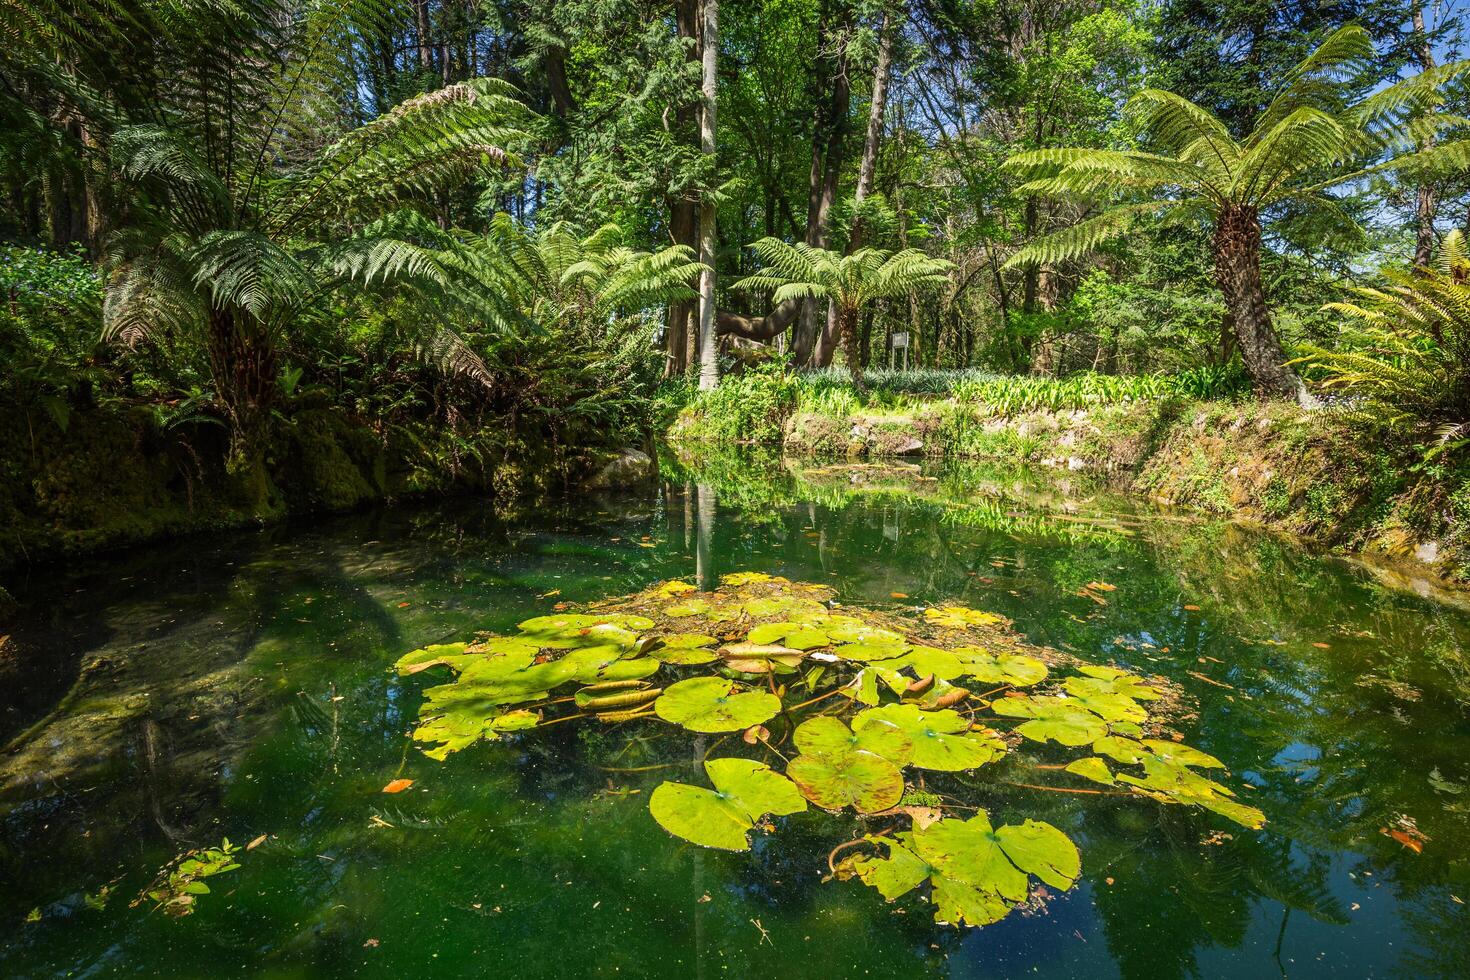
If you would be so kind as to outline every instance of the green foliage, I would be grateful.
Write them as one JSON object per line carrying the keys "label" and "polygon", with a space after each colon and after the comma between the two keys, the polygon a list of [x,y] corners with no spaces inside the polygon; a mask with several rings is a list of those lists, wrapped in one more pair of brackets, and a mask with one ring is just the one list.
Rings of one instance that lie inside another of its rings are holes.
{"label": "green foliage", "polygon": [[152,902],[154,908],[173,916],[186,916],[194,911],[198,897],[209,894],[212,890],[205,880],[240,868],[237,857],[242,849],[224,838],[219,846],[188,851],[180,855],[162,869],[156,879],[131,904],[135,907],[145,901]]}
{"label": "green foliage", "polygon": [[1335,349],[1305,344],[1303,359],[1325,391],[1347,394],[1350,408],[1357,416],[1421,440],[1426,460],[1470,446],[1470,278],[1470,260],[1465,256],[1463,236],[1456,230],[1446,240],[1441,257],[1443,269],[1383,270],[1384,287],[1357,289],[1357,303],[1332,303],[1330,308],[1344,317],[1343,336]]}
{"label": "green foliage", "polygon": [[794,404],[795,383],[782,364],[774,363],[725,377],[718,388],[695,393],[681,415],[676,427],[680,438],[731,443],[768,443],[780,441],[782,423]]}

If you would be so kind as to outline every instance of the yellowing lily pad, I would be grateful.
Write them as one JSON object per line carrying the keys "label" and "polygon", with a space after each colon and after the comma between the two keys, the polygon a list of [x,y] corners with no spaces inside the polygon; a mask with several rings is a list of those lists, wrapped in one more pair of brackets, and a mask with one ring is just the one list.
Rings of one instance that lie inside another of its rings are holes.
{"label": "yellowing lily pad", "polygon": [[857,732],[835,717],[824,714],[808,720],[797,727],[793,733],[793,742],[802,754],[826,754],[856,751],[872,752],[901,768],[912,759],[914,748],[912,740],[898,725],[879,719],[872,719]]}
{"label": "yellowing lily pad", "polygon": [[1046,679],[1048,672],[1046,664],[1035,658],[1018,654],[1002,653],[994,654],[980,647],[968,646],[954,649],[953,654],[963,662],[966,674],[983,684],[1008,684],[1018,687],[1032,686]]}
{"label": "yellowing lily pad", "polygon": [[748,833],[764,814],[785,815],[806,810],[806,801],[793,783],[763,764],[744,759],[726,758],[708,761],[705,766],[714,790],[676,782],[665,782],[654,790],[649,801],[649,810],[657,822],[672,834],[702,846],[737,851],[749,850]]}
{"label": "yellowing lily pad", "polygon": [[925,619],[935,625],[952,629],[963,629],[973,626],[985,626],[994,625],[1004,622],[1004,618],[995,614],[956,605],[925,609]]}
{"label": "yellowing lily pad", "polygon": [[701,598],[691,598],[677,603],[664,607],[663,614],[671,618],[685,618],[709,614],[713,607],[708,600]]}
{"label": "yellowing lily pad", "polygon": [[1110,785],[1114,784],[1115,780],[1112,773],[1108,768],[1104,760],[1095,756],[1091,756],[1071,761],[1065,766],[1064,770],[1101,784]]}
{"label": "yellowing lily pad", "polygon": [[786,773],[808,800],[825,809],[838,810],[850,806],[863,813],[871,813],[887,809],[898,803],[903,794],[904,780],[899,768],[885,758],[867,751],[849,749],[815,754],[800,754],[789,762]]}

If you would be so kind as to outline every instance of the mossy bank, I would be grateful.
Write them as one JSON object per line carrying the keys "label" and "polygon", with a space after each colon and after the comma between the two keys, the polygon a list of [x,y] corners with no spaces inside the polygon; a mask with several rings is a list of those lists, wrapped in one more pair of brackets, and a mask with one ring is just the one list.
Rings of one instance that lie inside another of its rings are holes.
{"label": "mossy bank", "polygon": [[719,413],[723,405],[699,400],[684,409],[669,430],[670,441],[683,446],[738,442],[778,446],[792,456],[822,459],[954,457],[1019,461],[1079,471],[1099,472],[1154,500],[1259,524],[1414,575],[1429,575],[1460,586],[1470,586],[1470,465],[1423,465],[1410,446],[1395,450],[1333,411],[1304,411],[1288,404],[1241,401],[1199,401],[1174,396],[1072,408],[1021,411],[953,397],[875,396],[865,399],[805,398],[797,385],[766,395],[762,414],[741,421]]}
{"label": "mossy bank", "polygon": [[[168,427],[146,406],[133,409],[102,408],[73,412],[62,423],[46,413],[15,411],[0,414],[0,570],[197,532],[264,525],[304,514],[347,511],[371,503],[454,493],[480,493],[512,508],[586,478],[611,455],[594,447],[567,447],[507,434],[503,427],[455,428],[429,424],[374,426],[331,406],[304,406],[279,420],[263,458],[250,466],[227,466],[223,426]],[[0,615],[7,596],[0,591]]]}

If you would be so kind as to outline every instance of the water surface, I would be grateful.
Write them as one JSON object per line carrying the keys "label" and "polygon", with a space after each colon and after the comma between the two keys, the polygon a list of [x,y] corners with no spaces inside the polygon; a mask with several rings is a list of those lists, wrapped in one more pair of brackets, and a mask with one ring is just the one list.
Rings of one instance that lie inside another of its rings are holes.
{"label": "water surface", "polygon": [[[656,490],[592,498],[580,494],[529,516],[506,520],[474,500],[379,512],[173,546],[34,574],[14,590],[32,606],[0,653],[0,975],[373,976],[1212,977],[1466,977],[1470,963],[1470,615],[1381,585],[1367,571],[1260,532],[1153,511],[1074,478],[1015,470],[800,467],[739,456],[667,471]],[[400,678],[387,667],[406,650],[480,629],[502,630],[553,605],[636,591],[656,580],[752,569],[833,585],[845,600],[894,608],[950,600],[1008,615],[1030,641],[1177,680],[1200,706],[1181,727],[1189,743],[1225,760],[1244,799],[1267,812],[1266,830],[1249,832],[1209,814],[1140,800],[1031,791],[976,782],[978,799],[998,821],[1048,819],[1080,844],[1084,877],[1077,887],[981,931],[938,927],[921,900],[888,904],[860,883],[824,882],[827,850],[853,833],[854,823],[810,813],[785,820],[748,855],[699,850],[665,834],[646,813],[647,795],[669,772],[621,772],[672,750],[573,725],[462,752],[441,765],[424,758],[407,739],[428,676]],[[183,919],[128,906],[159,867],[188,847],[267,837]],[[1424,838],[1419,852],[1387,833],[1408,827]],[[396,776],[416,780],[402,795],[380,792]]]}

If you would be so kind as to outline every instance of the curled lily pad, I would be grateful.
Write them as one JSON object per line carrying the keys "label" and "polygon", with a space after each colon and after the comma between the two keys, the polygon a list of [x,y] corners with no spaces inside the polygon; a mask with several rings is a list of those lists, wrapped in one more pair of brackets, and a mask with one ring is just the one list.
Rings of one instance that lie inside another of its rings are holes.
{"label": "curled lily pad", "polygon": [[433,644],[406,654],[395,663],[395,667],[401,675],[411,675],[436,666],[447,666],[456,671],[461,670],[466,665],[476,659],[476,655],[466,655],[467,644],[462,642],[447,644]]}
{"label": "curled lily pad", "polygon": [[903,777],[898,767],[888,760],[871,752],[853,749],[847,749],[810,754],[803,753],[790,761],[785,772],[806,798],[824,809],[837,810],[850,806],[863,813],[876,812],[890,808],[902,798],[904,787]]}
{"label": "curled lily pad", "polygon": [[1116,668],[1098,665],[1084,665],[1078,669],[1087,677],[1071,677],[1066,680],[1067,689],[1075,694],[1088,692],[1120,694],[1138,700],[1157,700],[1162,696],[1158,690],[1148,684],[1142,677]]}
{"label": "curled lily pad", "polygon": [[881,719],[872,719],[858,731],[851,729],[838,718],[824,715],[810,719],[797,727],[793,733],[793,742],[802,754],[825,754],[855,751],[871,752],[900,767],[907,764],[912,758],[914,750],[912,739],[897,725]]}
{"label": "curled lily pad", "polygon": [[1070,889],[1080,872],[1080,854],[1065,834],[1049,824],[1028,820],[1022,824],[993,828],[984,810],[968,820],[943,819],[925,828],[899,834],[896,840],[882,839],[889,849],[888,858],[858,858],[849,865],[860,877],[890,900],[929,880],[936,921],[977,926],[997,921],[1028,897],[1028,875],[1034,875],[1053,888]]}
{"label": "curled lily pad", "polygon": [[1046,664],[1035,658],[1018,654],[1003,653],[994,654],[980,647],[967,646],[954,649],[953,655],[960,659],[964,665],[966,674],[984,684],[1008,684],[1019,687],[1032,686],[1046,679],[1048,672]]}
{"label": "curled lily pad", "polygon": [[1073,699],[1031,696],[1019,698],[1000,698],[992,703],[992,711],[1001,716],[1031,719],[1016,727],[1016,731],[1023,736],[1037,742],[1054,741],[1067,746],[1079,746],[1089,744],[1105,736],[1108,731],[1107,723],[1095,714],[1076,705]]}
{"label": "curled lily pad", "polygon": [[718,652],[732,670],[744,673],[771,673],[778,668],[794,668],[806,656],[806,652],[779,645],[766,645],[751,643],[736,643],[721,647]]}
{"label": "curled lily pad", "polygon": [[963,629],[973,626],[989,626],[1004,622],[1004,618],[995,614],[956,605],[925,609],[925,619],[935,625],[952,629]]}
{"label": "curled lily pad", "polygon": [[741,685],[721,677],[695,677],[670,685],[654,704],[656,712],[665,720],[699,732],[718,732],[739,731],[768,720],[781,710],[781,701],[768,692],[747,690]]}
{"label": "curled lily pad", "polygon": [[893,704],[862,711],[853,720],[853,730],[859,733],[869,725],[883,723],[894,725],[908,736],[915,748],[911,763],[917,767],[940,771],[956,771],[973,769],[1002,757],[1006,751],[1004,743],[992,732],[983,728],[972,730],[968,720],[953,710],[926,711],[913,704]]}
{"label": "curled lily pad", "polygon": [[656,821],[672,834],[702,846],[738,851],[749,850],[748,833],[763,814],[785,815],[806,810],[806,801],[793,783],[763,764],[744,759],[728,758],[708,761],[704,766],[714,789],[667,781],[654,790],[649,801],[649,809]]}

